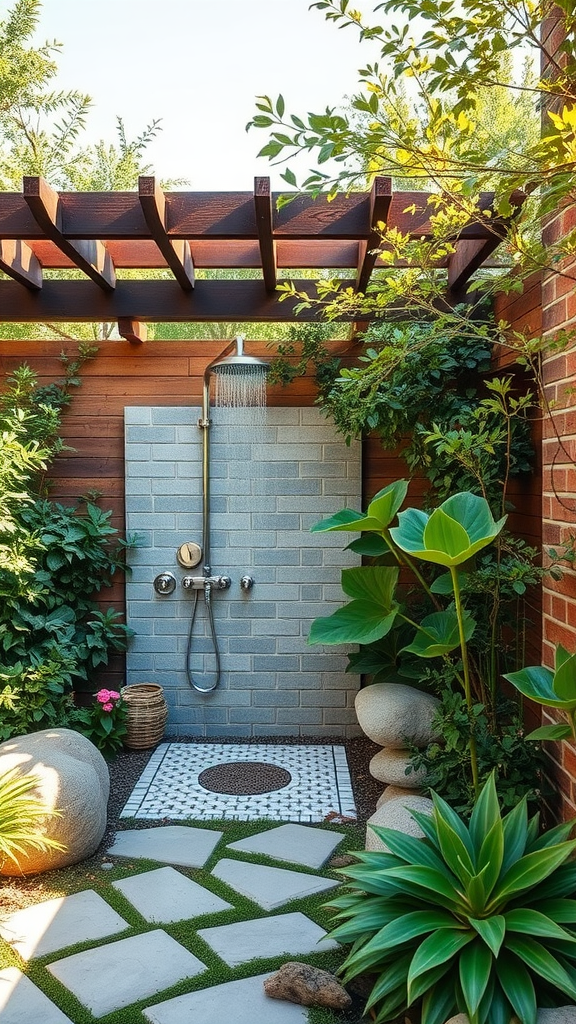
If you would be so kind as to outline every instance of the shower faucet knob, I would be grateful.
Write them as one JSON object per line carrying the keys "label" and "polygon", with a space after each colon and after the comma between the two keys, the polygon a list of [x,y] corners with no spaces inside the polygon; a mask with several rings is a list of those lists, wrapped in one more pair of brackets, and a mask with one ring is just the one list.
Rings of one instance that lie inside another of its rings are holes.
{"label": "shower faucet knob", "polygon": [[153,582],[153,585],[156,592],[161,595],[168,595],[174,592],[176,585],[176,579],[172,573],[166,571],[156,576]]}
{"label": "shower faucet knob", "polygon": [[255,580],[252,576],[245,574],[240,579],[240,586],[243,591],[250,591],[254,585]]}

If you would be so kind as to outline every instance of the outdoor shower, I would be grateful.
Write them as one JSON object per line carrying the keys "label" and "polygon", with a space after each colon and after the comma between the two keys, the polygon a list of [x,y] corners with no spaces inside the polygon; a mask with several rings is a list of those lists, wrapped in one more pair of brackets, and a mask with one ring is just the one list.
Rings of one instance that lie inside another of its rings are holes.
{"label": "outdoor shower", "polygon": [[[232,354],[220,357],[206,367],[203,380],[202,413],[197,425],[202,431],[202,540],[201,551],[196,550],[203,564],[201,576],[185,575],[181,582],[185,589],[193,591],[193,606],[190,621],[186,654],[186,670],[188,681],[193,688],[204,694],[217,688],[221,674],[219,649],[212,607],[212,591],[228,589],[231,585],[231,578],[226,575],[212,575],[210,544],[210,380],[214,376],[215,386],[214,405],[221,407],[254,409],[254,424],[260,425],[266,402],[266,377],[270,366],[266,361],[244,354],[244,337],[238,334],[226,351],[235,350]],[[200,592],[203,591],[215,663],[214,680],[212,685],[205,686],[200,684],[193,678],[190,665],[193,643],[194,629]],[[243,575],[239,583],[244,592],[250,590],[254,581],[250,575]]]}

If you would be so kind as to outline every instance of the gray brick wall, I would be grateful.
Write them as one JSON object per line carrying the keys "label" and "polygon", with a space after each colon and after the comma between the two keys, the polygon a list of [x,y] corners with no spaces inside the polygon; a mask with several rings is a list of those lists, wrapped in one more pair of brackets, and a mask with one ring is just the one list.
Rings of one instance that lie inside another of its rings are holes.
{"label": "gray brick wall", "polygon": [[[333,611],[341,602],[340,567],[357,563],[357,557],[342,550],[347,534],[310,534],[310,525],[342,507],[360,508],[361,464],[359,444],[346,445],[316,408],[269,408],[266,427],[255,430],[247,425],[246,410],[211,409],[211,564],[213,573],[232,576],[232,588],[213,594],[213,608],[222,666],[219,688],[205,696],[190,688],[186,679],[185,662],[193,597],[179,586],[185,571],[176,563],[176,549],[185,541],[201,542],[202,436],[197,424],[200,409],[187,407],[129,407],[125,409],[127,531],[141,535],[141,544],[131,555],[132,573],[127,582],[127,620],[136,633],[127,657],[127,683],[154,682],[162,684],[169,707],[167,735],[224,736],[337,736],[359,734],[353,709],[358,677],[344,674],[346,660],[344,648],[308,646],[307,637],[312,618]],[[214,658],[203,597],[199,598],[190,663],[193,676],[207,686],[214,678]],[[167,569],[180,581],[171,596],[157,596],[151,583],[156,575]],[[253,590],[244,593],[238,581],[246,573],[256,578]],[[201,575],[201,566],[191,572]]]}

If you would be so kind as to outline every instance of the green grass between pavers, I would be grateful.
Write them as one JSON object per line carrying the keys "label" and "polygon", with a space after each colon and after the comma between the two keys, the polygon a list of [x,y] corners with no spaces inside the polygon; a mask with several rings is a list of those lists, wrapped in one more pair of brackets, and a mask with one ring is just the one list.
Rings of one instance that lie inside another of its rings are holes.
{"label": "green grass between pavers", "polygon": [[[344,958],[344,948],[317,953],[252,960],[235,968],[227,966],[197,934],[197,929],[297,911],[302,912],[326,930],[331,927],[331,915],[323,905],[337,893],[337,888],[313,896],[294,900],[269,913],[210,874],[215,864],[224,857],[341,880],[340,872],[327,866],[318,870],[260,855],[243,853],[228,849],[228,844],[281,825],[278,821],[263,820],[246,822],[224,820],[178,822],[178,823],[224,833],[203,869],[175,868],[231,904],[232,909],[204,915],[172,924],[151,924],[145,921],[128,900],[111,885],[114,881],[165,866],[164,862],[145,859],[112,857],[115,867],[105,871],[95,859],[20,882],[11,880],[10,885],[32,887],[35,902],[92,888],[129,923],[130,928],[107,939],[73,945],[27,964],[0,938],[0,967],[17,966],[76,1024],[148,1024],[142,1012],[145,1007],[189,992],[276,970],[288,959],[309,963],[335,973]],[[48,964],[65,956],[159,928],[159,926],[206,965],[207,970],[151,997],[97,1019],[63,986],[46,969]],[[344,837],[332,856],[338,856],[364,848],[364,832],[359,826],[322,823],[322,829],[341,833]],[[360,1018],[320,1008],[309,1008],[309,1024],[339,1024]],[[135,822],[123,818],[122,825],[130,829]]]}

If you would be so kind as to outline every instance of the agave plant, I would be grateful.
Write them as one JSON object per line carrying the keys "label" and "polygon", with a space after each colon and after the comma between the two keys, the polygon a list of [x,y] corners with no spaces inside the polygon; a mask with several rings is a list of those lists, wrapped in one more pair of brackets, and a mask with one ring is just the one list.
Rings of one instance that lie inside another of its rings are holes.
{"label": "agave plant", "polygon": [[492,774],[477,800],[468,826],[443,799],[434,794],[432,817],[411,810],[426,837],[420,840],[388,828],[371,826],[390,851],[357,852],[358,864],[342,870],[350,880],[349,893],[327,904],[336,910],[339,923],[330,936],[353,946],[342,968],[345,983],[364,971],[377,977],[366,1007],[380,1024],[399,1016],[421,999],[422,1024],[442,1024],[456,1012],[466,1012],[472,1024],[508,1024],[514,1014],[522,1024],[535,1024],[538,1006],[552,1006],[576,1000],[576,862],[566,863],[576,845],[576,840],[567,840],[574,823],[561,824],[539,837],[537,816],[529,821],[525,799],[502,818]]}
{"label": "agave plant", "polygon": [[44,851],[50,849],[63,849],[63,845],[43,834],[42,821],[47,816],[61,813],[48,808],[40,797],[32,793],[40,781],[32,774],[21,774],[17,767],[6,772],[0,776],[0,866],[7,860],[13,861],[18,867],[22,867],[22,859],[26,858],[30,849]]}

